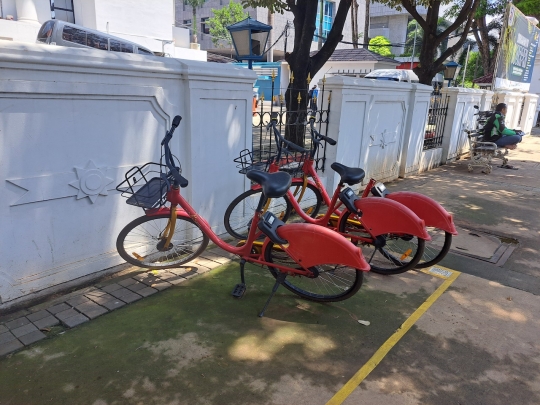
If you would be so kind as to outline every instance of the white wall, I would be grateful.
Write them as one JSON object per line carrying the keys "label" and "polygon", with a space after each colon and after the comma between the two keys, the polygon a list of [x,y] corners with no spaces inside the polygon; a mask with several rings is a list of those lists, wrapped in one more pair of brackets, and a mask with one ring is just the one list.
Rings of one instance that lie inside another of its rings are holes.
{"label": "white wall", "polygon": [[[125,200],[114,189],[130,167],[159,159],[160,151],[159,143],[175,115],[180,114],[184,118],[172,141],[173,151],[182,160],[183,174],[191,183],[181,192],[218,232],[222,231],[223,216],[228,203],[248,186],[245,178],[239,174],[233,160],[243,148],[251,147],[251,119],[250,106],[255,75],[249,70],[226,65],[82,49],[20,44],[0,40],[0,109],[2,116],[0,123],[0,206],[0,308],[8,307],[17,302],[50,292],[59,287],[104,274],[108,268],[123,262],[116,253],[115,240],[120,230],[130,221],[143,214],[142,210],[125,204]],[[101,176],[100,193],[82,190],[89,169]]]}
{"label": "white wall", "polygon": [[457,87],[442,88],[443,97],[449,95],[448,109],[443,136],[442,153],[441,158],[443,164],[447,162],[455,159],[462,154],[468,151],[468,143],[467,134],[463,131],[466,129],[474,129],[476,120],[474,116],[476,112],[473,105],[481,105],[483,90]]}
{"label": "white wall", "polygon": [[[372,177],[381,181],[390,180],[417,172],[419,167],[431,87],[417,84],[390,82],[339,76],[327,78],[325,89],[332,91],[332,104],[329,118],[328,135],[338,141],[336,147],[329,147],[326,152],[328,168],[334,160],[352,167],[362,167],[366,172],[365,183]],[[339,180],[339,176],[328,171],[329,180],[326,187],[333,191]]]}

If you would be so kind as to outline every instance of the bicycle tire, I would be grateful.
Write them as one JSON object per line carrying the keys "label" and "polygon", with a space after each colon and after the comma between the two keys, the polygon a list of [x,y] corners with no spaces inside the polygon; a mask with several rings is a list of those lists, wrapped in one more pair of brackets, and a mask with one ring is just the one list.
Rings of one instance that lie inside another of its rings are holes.
{"label": "bicycle tire", "polygon": [[[224,224],[227,231],[230,235],[237,239],[247,239],[252,220],[262,192],[262,189],[250,189],[236,197],[228,206],[224,216]],[[287,199],[283,197],[276,199],[271,199],[268,209],[284,222],[286,222],[291,213],[292,207]],[[235,214],[235,208],[240,212]]]}
{"label": "bicycle tire", "polygon": [[210,238],[190,219],[182,217],[177,217],[173,237],[168,251],[159,251],[158,244],[161,239],[160,235],[167,225],[170,215],[165,214],[156,216],[143,216],[136,219],[124,227],[118,236],[116,244],[117,250],[121,257],[129,263],[141,267],[159,269],[173,268],[190,261],[201,254],[207,247]]}
{"label": "bicycle tire", "polygon": [[[400,235],[387,234],[371,236],[372,240],[371,244],[366,242],[362,243],[364,256],[369,261],[372,272],[385,275],[389,275],[400,274],[416,267],[422,257],[425,246],[425,240],[412,235]],[[350,233],[355,232],[367,237],[367,233],[364,228],[353,223],[347,223],[352,212],[346,211],[340,220],[338,227],[340,233]],[[386,245],[380,248],[374,247],[374,242],[376,238],[384,238]]]}
{"label": "bicycle tire", "polygon": [[[430,267],[436,264],[442,260],[446,256],[450,249],[452,241],[452,234],[448,232],[435,228],[428,227],[427,230],[431,237],[432,235],[432,241],[425,242],[425,247],[423,255],[420,263],[415,268],[425,268]],[[444,242],[441,250],[439,246],[433,243],[437,233],[441,233],[444,232]]]}
{"label": "bicycle tire", "polygon": [[[323,200],[321,193],[317,187],[311,183],[307,183],[306,191],[305,191],[299,204],[303,211],[312,218],[316,218],[320,210]],[[293,181],[290,188],[294,195],[297,188],[303,186],[303,181]],[[294,215],[295,211],[291,203],[291,207],[292,211],[291,214]],[[286,197],[288,200],[289,198],[287,195]],[[297,194],[299,197],[299,192]]]}
{"label": "bicycle tire", "polygon": [[[287,289],[293,293],[305,299],[317,302],[335,302],[344,300],[353,296],[361,288],[363,281],[363,271],[347,266],[332,264],[321,264],[310,268],[316,276],[312,278],[301,276],[290,276],[281,284]],[[285,252],[279,248],[274,249],[274,244],[269,242],[264,252],[265,261],[272,263],[278,263],[290,267],[297,267],[296,263]],[[269,272],[276,278],[278,274],[279,270],[268,264]],[[336,293],[329,293],[333,290]],[[339,274],[335,273],[339,270]]]}

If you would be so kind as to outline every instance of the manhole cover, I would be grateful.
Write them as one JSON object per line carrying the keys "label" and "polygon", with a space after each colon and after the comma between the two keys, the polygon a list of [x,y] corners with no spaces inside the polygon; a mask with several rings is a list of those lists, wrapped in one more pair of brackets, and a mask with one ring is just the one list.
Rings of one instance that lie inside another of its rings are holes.
{"label": "manhole cover", "polygon": [[451,252],[496,264],[498,266],[502,266],[519,244],[518,240],[514,238],[493,234],[469,228],[456,226],[459,234],[452,238]]}

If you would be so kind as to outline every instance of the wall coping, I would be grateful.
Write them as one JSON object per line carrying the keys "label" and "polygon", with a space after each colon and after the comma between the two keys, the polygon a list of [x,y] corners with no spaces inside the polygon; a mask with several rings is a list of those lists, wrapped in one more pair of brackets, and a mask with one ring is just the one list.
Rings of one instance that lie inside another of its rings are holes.
{"label": "wall coping", "polygon": [[404,91],[416,89],[418,91],[427,91],[432,92],[433,88],[430,86],[421,84],[402,82],[387,81],[372,79],[356,78],[345,76],[332,76],[326,79],[325,87],[327,86],[331,87],[352,88],[359,88],[383,90],[399,90]]}
{"label": "wall coping", "polygon": [[119,53],[90,49],[74,48],[37,44],[32,44],[0,41],[0,67],[13,67],[18,64],[32,65],[32,70],[47,70],[73,72],[76,67],[78,72],[90,71],[94,73],[102,73],[112,75],[125,75],[132,76],[140,73],[162,76],[182,77],[186,75],[194,79],[217,81],[229,81],[233,79],[242,82],[254,82],[258,76],[252,71],[229,64],[217,64],[206,62],[163,57]]}

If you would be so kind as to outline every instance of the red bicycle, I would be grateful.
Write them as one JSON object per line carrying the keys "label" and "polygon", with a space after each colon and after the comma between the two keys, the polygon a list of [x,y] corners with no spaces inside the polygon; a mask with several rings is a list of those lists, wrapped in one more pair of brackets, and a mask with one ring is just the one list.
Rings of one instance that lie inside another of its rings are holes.
{"label": "red bicycle", "polygon": [[[338,163],[332,164],[332,168],[340,174],[341,180],[331,199],[322,185],[316,173],[314,164],[317,145],[322,139],[331,144],[337,143],[330,138],[319,135],[319,139],[314,139],[315,145],[310,152],[285,140],[276,127],[277,119],[274,115],[267,127],[273,129],[278,154],[267,160],[267,166],[263,168],[260,161],[254,164],[255,168],[276,172],[280,170],[287,170],[295,176],[291,188],[284,197],[273,201],[264,208],[287,221],[294,212],[304,220],[310,223],[323,226],[339,233],[339,216],[354,212],[354,219],[361,217],[366,230],[366,234],[353,233],[344,235],[355,244],[362,244],[366,251],[372,271],[387,274],[397,274],[413,268],[422,257],[425,239],[429,239],[422,221],[408,208],[394,201],[378,198],[377,203],[372,199],[359,199],[350,187],[344,187],[345,183],[352,186],[361,182],[365,175],[363,169],[349,168]],[[250,218],[254,207],[253,203],[260,197],[261,191],[259,185],[253,185],[251,189],[236,198],[230,205],[225,214],[225,226],[230,234],[240,239],[245,239],[251,228]],[[324,215],[317,215],[324,197],[329,208]],[[250,168],[241,164],[242,171]]]}
{"label": "red bicycle", "polygon": [[[343,183],[353,185],[361,182],[366,174],[363,170],[335,163],[330,166],[341,176],[341,180],[331,199],[322,185],[315,169],[315,158],[318,148],[323,140],[334,146],[336,141],[317,132],[314,127],[315,117],[310,117],[312,147],[307,159],[279,158],[279,154],[268,165],[268,172],[283,170],[283,163],[289,166],[296,161],[298,162],[291,189],[288,193],[287,197],[274,202],[268,207],[286,221],[294,213],[307,222],[329,227],[343,234],[354,243],[362,245],[371,265],[372,271],[383,274],[397,274],[415,267],[425,267],[433,265],[444,257],[450,247],[452,234],[455,230],[451,216],[435,201],[417,193],[402,192],[389,194],[381,183],[370,180],[361,198],[351,196],[352,208],[340,211],[341,201],[338,201],[341,193],[351,193],[350,188],[342,191]],[[260,193],[259,187],[255,185],[232,202],[225,214],[225,225],[230,234],[240,239],[244,238],[250,224],[242,217],[243,213],[250,211],[250,201]],[[273,116],[268,128],[272,127],[278,151],[284,147],[299,147],[285,140],[276,128],[277,118]],[[442,249],[437,245],[429,243],[431,236],[426,233],[423,224],[419,218],[424,219],[440,243],[440,236],[432,229],[444,229],[445,237]],[[388,197],[384,199],[366,198],[371,190],[374,195]],[[326,214],[318,215],[323,202],[328,207]],[[360,210],[363,215],[361,221],[355,212]]]}
{"label": "red bicycle", "polygon": [[[241,282],[234,287],[233,296],[241,298],[246,290],[244,268],[246,262],[262,265],[267,267],[276,280],[274,287],[259,316],[263,316],[268,304],[280,285],[303,298],[320,302],[331,302],[344,300],[355,294],[362,285],[363,272],[370,269],[360,250],[339,234],[310,224],[286,224],[270,212],[263,213],[263,208],[269,198],[279,198],[285,195],[291,184],[291,176],[286,172],[270,173],[259,171],[248,171],[245,176],[260,186],[261,193],[257,207],[253,214],[252,223],[258,225],[251,227],[245,243],[240,246],[232,246],[221,239],[181,195],[180,189],[188,186],[188,180],[182,177],[180,161],[172,155],[169,145],[174,131],[181,121],[181,117],[177,115],[161,144],[165,163],[149,163],[141,167],[135,167],[126,174],[126,179],[116,188],[128,197],[127,203],[143,208],[146,214],[134,220],[121,231],[117,239],[117,251],[126,261],[137,266],[158,269],[177,267],[192,260],[204,251],[210,240],[224,250],[240,257]],[[254,248],[253,243],[264,236],[259,247]]]}

